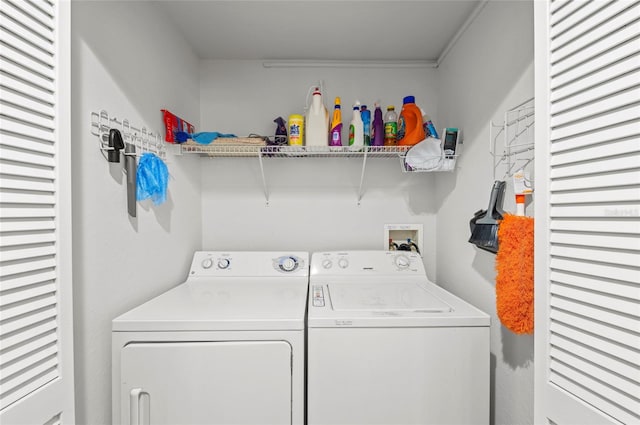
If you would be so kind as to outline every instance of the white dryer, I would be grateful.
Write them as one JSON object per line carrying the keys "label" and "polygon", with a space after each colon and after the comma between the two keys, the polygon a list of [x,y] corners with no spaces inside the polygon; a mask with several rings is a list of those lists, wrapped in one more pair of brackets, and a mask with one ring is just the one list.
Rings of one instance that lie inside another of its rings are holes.
{"label": "white dryer", "polygon": [[421,257],[411,252],[355,251],[314,253],[311,262],[307,339],[307,425],[354,424],[406,425],[411,424],[489,424],[490,365],[489,316],[429,281]]}
{"label": "white dryer", "polygon": [[113,422],[125,424],[260,424],[304,424],[304,375],[305,317],[308,283],[308,254],[300,252],[290,253],[268,252],[195,252],[187,281],[117,318],[112,323],[113,377]]}

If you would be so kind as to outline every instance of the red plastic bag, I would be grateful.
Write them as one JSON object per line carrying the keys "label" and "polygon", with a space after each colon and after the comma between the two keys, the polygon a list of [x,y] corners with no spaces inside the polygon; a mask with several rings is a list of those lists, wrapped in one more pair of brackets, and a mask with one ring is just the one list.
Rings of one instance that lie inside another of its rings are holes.
{"label": "red plastic bag", "polygon": [[171,143],[176,143],[175,134],[177,131],[184,132],[191,134],[195,132],[195,127],[191,124],[175,115],[168,110],[162,109],[161,111],[163,114],[163,121],[165,125],[165,141]]}

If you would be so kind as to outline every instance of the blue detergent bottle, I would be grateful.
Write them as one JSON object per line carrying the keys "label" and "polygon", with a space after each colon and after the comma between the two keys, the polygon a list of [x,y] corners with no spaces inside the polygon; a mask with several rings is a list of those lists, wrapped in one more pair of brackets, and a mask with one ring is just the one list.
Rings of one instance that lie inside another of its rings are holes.
{"label": "blue detergent bottle", "polygon": [[363,140],[364,146],[371,146],[371,112],[368,110],[366,105],[362,105],[360,111],[363,124]]}

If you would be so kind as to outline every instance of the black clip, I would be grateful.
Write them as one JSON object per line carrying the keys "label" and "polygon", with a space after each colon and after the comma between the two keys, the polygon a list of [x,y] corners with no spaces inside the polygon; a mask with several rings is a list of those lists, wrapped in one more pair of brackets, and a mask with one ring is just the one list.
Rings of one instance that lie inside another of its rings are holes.
{"label": "black clip", "polygon": [[109,141],[108,145],[110,149],[108,151],[107,156],[108,162],[116,163],[120,163],[120,150],[124,149],[125,145],[120,130],[112,128],[109,132]]}

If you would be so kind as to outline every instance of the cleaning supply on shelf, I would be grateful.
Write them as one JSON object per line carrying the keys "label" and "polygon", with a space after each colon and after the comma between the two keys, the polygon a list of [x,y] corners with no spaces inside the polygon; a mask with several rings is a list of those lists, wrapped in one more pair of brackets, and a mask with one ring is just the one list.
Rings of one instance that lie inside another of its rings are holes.
{"label": "cleaning supply on shelf", "polygon": [[217,132],[202,132],[194,133],[180,132],[180,131],[175,133],[175,137],[174,139],[175,143],[181,143],[185,142],[190,139],[194,140],[196,143],[203,144],[210,144],[219,138],[233,138],[238,137],[234,134],[225,134]]}
{"label": "cleaning supply on shelf", "polygon": [[360,104],[357,100],[353,107],[353,115],[352,119],[350,123],[349,132],[349,145],[351,148],[351,150],[358,150],[364,146],[363,141],[364,132],[363,131],[363,122],[361,118],[360,111]]}
{"label": "cleaning supply on shelf", "polygon": [[498,230],[499,247],[496,258],[496,308],[498,317],[506,328],[517,334],[532,334],[534,329],[534,219],[530,217],[523,217],[505,214]]}
{"label": "cleaning supply on shelf", "polygon": [[384,146],[395,146],[397,137],[397,122],[398,118],[393,105],[389,105],[385,114],[384,119]]}
{"label": "cleaning supply on shelf", "polygon": [[[176,133],[179,132],[190,134],[195,132],[195,128],[193,125],[165,109],[161,109],[163,116],[163,120],[165,127],[165,141],[171,143],[180,143],[180,140],[176,140]],[[187,139],[182,140],[184,143]]]}
{"label": "cleaning supply on shelf", "polygon": [[287,127],[285,122],[283,118],[279,116],[275,120],[274,118],[274,123],[276,123],[276,127],[274,141],[274,145],[287,145]]}
{"label": "cleaning supply on shelf", "polygon": [[303,146],[304,126],[304,116],[297,114],[291,114],[288,119],[288,131],[289,145],[294,146]]}
{"label": "cleaning supply on shelf", "polygon": [[167,167],[163,160],[153,153],[146,152],[142,154],[137,169],[136,179],[137,181],[136,200],[141,201],[151,198],[154,204],[158,205],[165,202],[169,176]]}
{"label": "cleaning supply on shelf", "polygon": [[486,211],[477,211],[474,215],[470,222],[471,236],[468,242],[471,243],[484,250],[494,253],[498,252],[498,234],[499,220],[502,220],[504,213],[502,210],[502,202],[506,183],[503,181],[495,181],[491,192],[489,204]]}
{"label": "cleaning supply on shelf", "polygon": [[342,128],[341,105],[341,101],[340,97],[336,97],[334,103],[334,109],[332,118],[331,123],[331,128],[329,140],[329,146],[342,146]]}
{"label": "cleaning supply on shelf", "polygon": [[375,102],[374,119],[371,128],[371,146],[383,146],[384,142],[384,127],[382,111],[378,102]]}
{"label": "cleaning supply on shelf", "polygon": [[319,88],[317,86],[313,93],[311,105],[305,117],[305,129],[306,133],[305,144],[307,146],[327,146],[327,132],[329,129],[329,117],[328,112],[323,102],[321,93]]}
{"label": "cleaning supply on shelf", "polygon": [[443,130],[444,135],[443,146],[443,151],[447,158],[451,159],[455,158],[458,143],[461,143],[461,131],[457,128],[447,128]]}
{"label": "cleaning supply on shelf", "polygon": [[418,143],[426,138],[423,126],[422,118],[422,114],[419,107],[415,103],[415,96],[406,96],[403,100],[403,104],[398,121],[398,127],[397,144],[403,146],[410,146]]}
{"label": "cleaning supply on shelf", "polygon": [[368,110],[366,105],[362,105],[360,111],[361,117],[363,124],[363,142],[364,146],[371,146],[371,112]]}
{"label": "cleaning supply on shelf", "polygon": [[438,133],[436,129],[429,116],[423,113],[423,127],[426,137],[432,137],[438,139],[439,139]]}
{"label": "cleaning supply on shelf", "polygon": [[432,138],[428,138],[413,146],[409,149],[404,158],[404,169],[407,171],[438,171],[442,170],[443,160],[444,162],[440,140]]}

